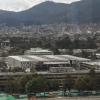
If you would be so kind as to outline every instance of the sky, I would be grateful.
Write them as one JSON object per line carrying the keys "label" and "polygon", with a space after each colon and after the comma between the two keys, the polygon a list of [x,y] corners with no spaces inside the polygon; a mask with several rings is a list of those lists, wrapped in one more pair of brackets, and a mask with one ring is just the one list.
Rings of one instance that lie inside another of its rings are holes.
{"label": "sky", "polygon": [[62,3],[70,3],[76,1],[80,1],[78,0],[0,0],[0,9],[12,11],[17,11],[15,12],[25,10],[31,8],[31,7],[36,5],[42,2],[48,1],[52,1]]}

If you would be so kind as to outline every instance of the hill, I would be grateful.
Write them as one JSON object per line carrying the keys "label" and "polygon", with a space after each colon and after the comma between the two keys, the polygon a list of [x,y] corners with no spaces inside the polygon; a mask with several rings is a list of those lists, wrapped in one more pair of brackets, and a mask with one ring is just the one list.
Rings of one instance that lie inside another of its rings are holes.
{"label": "hill", "polygon": [[30,9],[24,11],[18,12],[3,11],[2,9],[0,12],[0,24],[4,23],[8,25],[19,25],[21,23],[26,24],[24,25],[38,24],[38,25],[43,24],[51,24],[64,22],[65,23],[75,23],[79,24],[86,23],[99,23],[100,21],[100,15],[99,11],[100,7],[100,0],[83,0],[69,4],[57,3],[49,1],[47,1],[35,6]]}

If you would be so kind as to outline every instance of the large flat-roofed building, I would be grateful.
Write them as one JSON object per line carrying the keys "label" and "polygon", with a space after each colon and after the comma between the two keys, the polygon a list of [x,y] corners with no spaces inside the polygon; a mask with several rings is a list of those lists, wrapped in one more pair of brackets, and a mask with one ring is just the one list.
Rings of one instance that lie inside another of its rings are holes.
{"label": "large flat-roofed building", "polygon": [[23,68],[21,69],[34,68],[38,71],[46,71],[50,70],[51,67],[53,67],[56,69],[54,70],[58,70],[54,67],[61,67],[59,68],[68,67],[72,67],[70,63],[71,61],[73,65],[73,61],[75,63],[84,62],[88,62],[91,60],[87,59],[78,57],[67,55],[21,55],[19,56],[9,56],[8,58],[8,62],[7,62],[9,67],[13,68],[18,67]]}
{"label": "large flat-roofed building", "polygon": [[96,70],[100,70],[100,60],[96,60],[98,61],[85,62],[81,63],[81,65],[90,69],[93,68]]}
{"label": "large flat-roofed building", "polygon": [[29,68],[33,67],[33,61],[28,59],[21,56],[9,56],[7,60],[8,64],[9,67],[12,68],[16,68],[17,67],[25,69],[25,68]]}
{"label": "large flat-roofed building", "polygon": [[53,53],[53,52],[47,49],[37,48],[32,48],[29,50],[27,50],[23,53],[26,55],[52,55]]}

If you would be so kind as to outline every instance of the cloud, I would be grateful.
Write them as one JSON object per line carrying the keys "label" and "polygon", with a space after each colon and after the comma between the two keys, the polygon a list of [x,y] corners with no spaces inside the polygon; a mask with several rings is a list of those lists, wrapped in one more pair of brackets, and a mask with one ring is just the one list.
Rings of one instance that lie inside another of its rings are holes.
{"label": "cloud", "polygon": [[[4,0],[0,0],[0,9],[14,11],[19,11],[27,9],[32,7],[33,6],[45,1],[48,1],[48,0]],[[64,3],[70,3],[74,1],[80,1],[78,0],[49,0],[49,1],[52,1]]]}
{"label": "cloud", "polygon": [[25,1],[27,0],[0,0],[0,9],[7,10],[19,11],[22,10],[29,8],[31,6]]}
{"label": "cloud", "polygon": [[74,1],[80,1],[78,0],[52,0],[52,1],[64,3],[70,3]]}

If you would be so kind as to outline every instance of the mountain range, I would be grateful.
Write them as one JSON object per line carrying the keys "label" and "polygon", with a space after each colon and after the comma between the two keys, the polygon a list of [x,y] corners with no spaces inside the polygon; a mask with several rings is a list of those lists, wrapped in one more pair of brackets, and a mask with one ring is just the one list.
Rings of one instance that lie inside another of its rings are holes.
{"label": "mountain range", "polygon": [[100,0],[81,0],[81,1],[70,3],[72,4],[57,3],[49,1],[44,2],[29,9],[24,11],[19,12],[15,12],[9,11],[0,10],[0,24],[5,24],[10,26],[11,25],[18,25],[22,23],[23,24],[27,25],[36,24],[38,25],[43,24],[48,24],[61,23],[65,22],[63,23],[75,23],[79,24],[86,23],[99,23],[100,21],[100,15],[99,11],[100,7]]}

